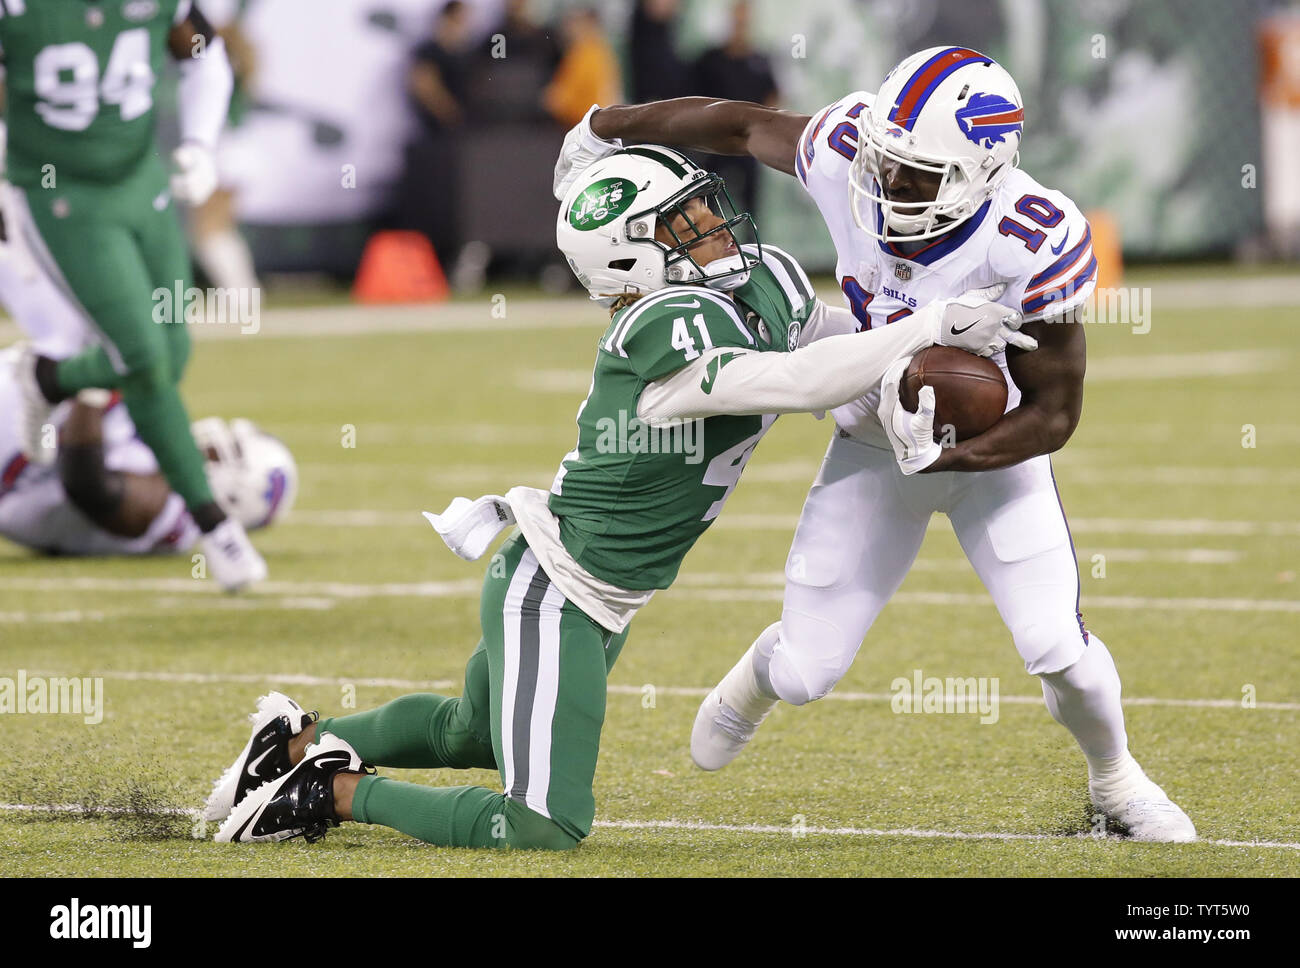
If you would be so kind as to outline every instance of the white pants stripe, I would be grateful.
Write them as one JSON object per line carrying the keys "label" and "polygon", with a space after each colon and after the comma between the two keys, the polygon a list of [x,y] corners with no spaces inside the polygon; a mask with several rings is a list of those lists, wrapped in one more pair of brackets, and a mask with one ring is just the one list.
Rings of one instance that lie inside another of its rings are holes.
{"label": "white pants stripe", "polygon": [[505,790],[510,797],[523,800],[531,810],[550,818],[547,800],[550,786],[552,731],[559,685],[560,623],[565,597],[547,578],[531,549],[526,549],[515,570],[504,600],[504,656],[501,734]]}

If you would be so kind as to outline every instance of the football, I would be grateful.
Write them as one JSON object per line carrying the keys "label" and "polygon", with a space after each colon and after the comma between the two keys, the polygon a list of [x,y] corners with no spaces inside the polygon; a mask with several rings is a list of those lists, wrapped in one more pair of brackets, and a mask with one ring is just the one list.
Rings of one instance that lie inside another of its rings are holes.
{"label": "football", "polygon": [[933,386],[935,393],[935,417],[934,424],[936,439],[941,439],[950,424],[958,441],[979,435],[994,425],[1004,412],[1008,396],[1007,384],[1000,368],[990,360],[953,347],[931,346],[913,356],[900,384],[900,400],[907,411],[916,412],[919,388],[923,385]]}

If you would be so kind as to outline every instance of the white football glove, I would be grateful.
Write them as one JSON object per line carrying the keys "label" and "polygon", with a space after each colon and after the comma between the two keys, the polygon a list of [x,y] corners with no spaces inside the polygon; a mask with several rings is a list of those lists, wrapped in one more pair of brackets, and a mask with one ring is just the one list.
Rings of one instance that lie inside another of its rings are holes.
{"label": "white football glove", "polygon": [[201,205],[211,196],[218,186],[218,178],[214,153],[210,148],[196,142],[188,142],[173,150],[172,159],[175,169],[170,179],[170,187],[173,198],[180,202],[193,206]]}
{"label": "white football glove", "polygon": [[928,322],[932,343],[958,348],[986,358],[1002,351],[1009,345],[1028,351],[1036,349],[1039,344],[1032,336],[1018,332],[1024,318],[1018,311],[991,301],[1001,295],[1007,285],[1000,283],[987,288],[972,290],[956,298],[935,300],[921,311],[929,315]]}
{"label": "white football glove", "polygon": [[912,358],[908,357],[893,362],[882,377],[877,415],[894,450],[897,462],[903,475],[910,476],[933,464],[942,455],[942,447],[934,439],[933,431],[935,396],[933,387],[921,385],[918,394],[918,406],[915,414],[903,408],[898,387]]}
{"label": "white football glove", "polygon": [[608,141],[595,136],[590,127],[590,117],[600,106],[593,104],[581,121],[570,130],[566,136],[554,170],[553,192],[556,200],[563,201],[569,189],[582,171],[595,162],[622,148],[621,138]]}

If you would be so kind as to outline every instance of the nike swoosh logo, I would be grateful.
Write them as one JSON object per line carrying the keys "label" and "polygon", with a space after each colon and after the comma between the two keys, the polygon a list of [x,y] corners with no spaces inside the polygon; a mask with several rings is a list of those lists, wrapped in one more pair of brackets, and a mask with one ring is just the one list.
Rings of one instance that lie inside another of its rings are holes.
{"label": "nike swoosh logo", "polygon": [[963,328],[959,329],[954,326],[949,328],[952,335],[959,335],[973,328],[979,322],[976,321]]}
{"label": "nike swoosh logo", "polygon": [[690,303],[665,303],[664,306],[670,308],[698,308],[702,305],[698,298]]}
{"label": "nike swoosh logo", "polygon": [[235,831],[231,838],[231,842],[242,842],[242,836],[247,829],[257,816],[257,811],[254,814],[247,818],[243,824]]}
{"label": "nike swoosh logo", "polygon": [[260,756],[250,763],[246,769],[246,771],[249,776],[255,777],[259,776],[257,768],[261,761],[273,752],[274,748],[272,747],[263,752]]}
{"label": "nike swoosh logo", "polygon": [[1070,235],[1070,231],[1068,228],[1066,233],[1059,244],[1060,245],[1050,246],[1052,253],[1059,256],[1063,250]]}

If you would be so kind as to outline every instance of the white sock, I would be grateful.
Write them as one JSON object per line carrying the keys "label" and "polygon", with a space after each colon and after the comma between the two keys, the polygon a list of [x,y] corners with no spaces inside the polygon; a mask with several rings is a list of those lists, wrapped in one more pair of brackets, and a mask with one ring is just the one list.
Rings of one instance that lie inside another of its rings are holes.
{"label": "white sock", "polygon": [[751,647],[753,667],[758,691],[769,699],[780,699],[772,685],[770,679],[769,669],[773,653],[780,636],[781,623],[777,621],[762,631]]}
{"label": "white sock", "polygon": [[[719,686],[720,700],[743,719],[751,723],[760,723],[778,701],[776,697],[765,691],[759,669],[770,657],[772,648],[779,633],[780,623],[775,623],[764,630],[733,669],[725,676]],[[766,660],[761,656],[766,646]]]}
{"label": "white sock", "polygon": [[1040,676],[1045,700],[1052,717],[1073,734],[1088,761],[1090,778],[1098,779],[1124,769],[1132,758],[1127,751],[1127,740],[1120,697],[1121,683],[1112,657],[1099,637],[1090,633],[1090,640],[1081,658],[1073,665],[1063,671]]}
{"label": "white sock", "polygon": [[209,234],[197,240],[194,245],[195,257],[215,287],[224,288],[253,289],[259,287],[249,246],[240,233],[234,227]]}

